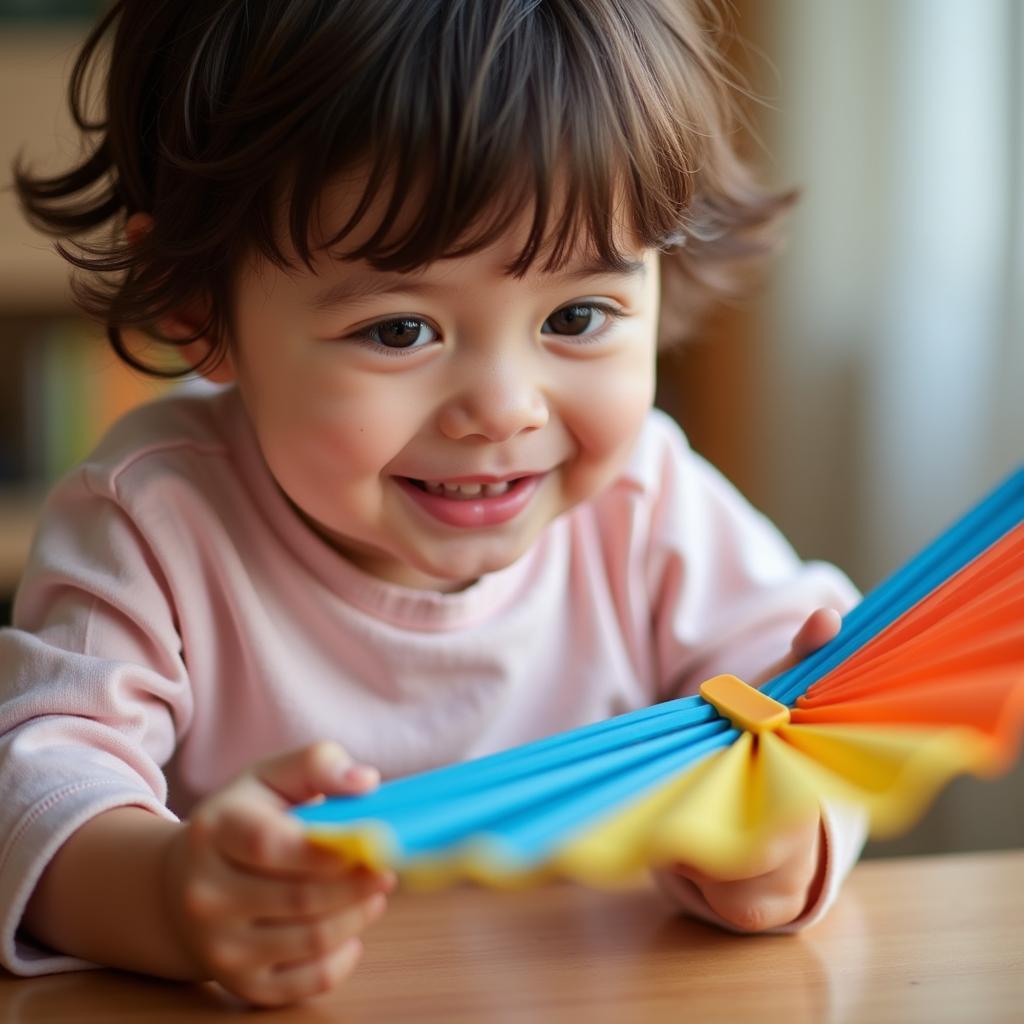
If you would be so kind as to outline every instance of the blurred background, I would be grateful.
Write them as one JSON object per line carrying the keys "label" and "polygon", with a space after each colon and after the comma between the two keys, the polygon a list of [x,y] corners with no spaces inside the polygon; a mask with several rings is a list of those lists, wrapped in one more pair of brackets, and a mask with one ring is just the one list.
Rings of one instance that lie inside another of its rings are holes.
{"label": "blurred background", "polygon": [[[756,99],[744,104],[751,128],[745,146],[774,186],[801,188],[803,197],[789,219],[786,247],[752,295],[716,312],[693,342],[662,360],[658,401],[682,423],[693,443],[787,534],[802,556],[835,561],[864,590],[872,589],[1024,460],[1024,1],[1012,0],[740,0],[721,7],[736,34],[729,54]],[[51,480],[82,456],[116,415],[164,387],[124,371],[102,345],[102,331],[75,315],[64,262],[22,220],[9,190],[0,197],[0,616],[5,622],[41,495]],[[10,163],[19,148],[35,163],[63,169],[76,151],[64,94],[75,49],[102,3],[95,0],[0,0],[0,178],[8,185]],[[868,846],[867,856],[1024,846],[1024,760],[1009,777],[993,782],[957,779],[908,837]]]}

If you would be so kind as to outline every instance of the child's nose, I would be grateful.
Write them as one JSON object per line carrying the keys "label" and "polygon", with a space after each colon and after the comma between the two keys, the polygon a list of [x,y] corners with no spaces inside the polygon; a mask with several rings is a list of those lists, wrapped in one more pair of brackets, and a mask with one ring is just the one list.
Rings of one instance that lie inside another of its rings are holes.
{"label": "child's nose", "polygon": [[441,410],[439,426],[443,434],[455,440],[477,435],[494,442],[505,441],[523,431],[538,429],[546,424],[549,418],[548,402],[536,384],[525,375],[503,368],[498,372],[479,374],[448,401]]}

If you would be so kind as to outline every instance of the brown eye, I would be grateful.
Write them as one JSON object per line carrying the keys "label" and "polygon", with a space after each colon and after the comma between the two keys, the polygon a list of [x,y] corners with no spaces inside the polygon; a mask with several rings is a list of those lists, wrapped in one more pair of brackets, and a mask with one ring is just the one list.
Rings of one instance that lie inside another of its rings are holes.
{"label": "brown eye", "polygon": [[422,329],[425,325],[423,321],[411,318],[406,318],[382,322],[375,326],[375,331],[380,344],[386,347],[403,349],[413,347],[420,338]]}
{"label": "brown eye", "polygon": [[414,316],[400,316],[377,322],[345,339],[364,345],[378,354],[398,357],[407,354],[413,354],[432,347],[441,340],[438,333],[424,318]]}
{"label": "brown eye", "polygon": [[570,335],[578,335],[587,330],[593,319],[593,313],[595,306],[584,304],[567,306],[557,311],[546,321],[545,326],[549,324],[553,325],[556,333],[562,333]]}

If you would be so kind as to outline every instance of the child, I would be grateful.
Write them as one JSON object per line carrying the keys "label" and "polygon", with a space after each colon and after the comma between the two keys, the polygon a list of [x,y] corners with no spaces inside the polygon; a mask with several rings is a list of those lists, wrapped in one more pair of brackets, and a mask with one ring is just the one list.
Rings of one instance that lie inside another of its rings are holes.
{"label": "child", "polygon": [[[760,682],[830,639],[857,592],[836,568],[800,561],[778,532],[688,446],[676,424],[652,408],[661,268],[674,275],[667,298],[678,324],[739,259],[751,256],[786,199],[759,192],[731,147],[730,85],[713,48],[713,11],[677,0],[286,0],[269,3],[120,0],[93,31],[77,61],[71,90],[80,126],[99,140],[79,168],[50,179],[15,170],[19,195],[34,223],[65,236],[111,222],[111,243],[62,254],[82,269],[124,273],[112,284],[76,282],[80,305],[104,322],[118,354],[161,374],[160,344],[222,388],[164,399],[127,416],[51,494],[0,651],[2,963],[24,976],[104,964],[180,979],[214,979],[257,1005],[284,1005],[340,983],[357,963],[362,930],[383,912],[393,876],[348,870],[305,841],[287,806],[500,749],[686,693],[720,670]],[[708,877],[683,864],[656,874],[677,907],[737,931],[794,931],[822,917],[860,851],[864,828],[852,812],[825,806],[821,819],[782,839],[741,877]],[[106,35],[112,33],[104,119],[86,121],[79,91]],[[140,351],[125,327],[142,328],[156,344]]]}

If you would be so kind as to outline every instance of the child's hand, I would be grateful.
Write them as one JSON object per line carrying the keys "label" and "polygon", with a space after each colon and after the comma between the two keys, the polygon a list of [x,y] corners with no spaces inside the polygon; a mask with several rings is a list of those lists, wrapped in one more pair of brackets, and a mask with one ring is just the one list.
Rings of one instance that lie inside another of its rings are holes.
{"label": "child's hand", "polygon": [[[756,862],[735,875],[708,875],[689,865],[675,863],[671,870],[695,883],[712,910],[737,929],[753,932],[782,926],[796,919],[817,899],[824,877],[825,868],[823,827],[819,816],[771,842]],[[841,621],[839,613],[831,608],[819,608],[810,615],[795,635],[789,654],[756,678],[750,685],[759,686],[788,669],[829,641],[839,632]]]}
{"label": "child's hand", "polygon": [[759,687],[780,673],[794,667],[802,660],[836,636],[841,628],[841,617],[839,612],[831,608],[818,608],[808,616],[803,625],[797,632],[792,642],[790,652],[773,666],[767,669],[754,679],[746,680],[752,686]]}
{"label": "child's hand", "polygon": [[163,878],[173,930],[200,972],[249,1002],[265,1006],[285,1005],[329,989],[351,974],[362,952],[359,933],[382,914],[395,877],[345,867],[336,856],[309,843],[300,824],[285,813],[288,807],[319,795],[363,792],[378,785],[377,770],[357,765],[334,743],[318,743],[257,765],[199,804],[188,823],[171,840],[164,863]]}
{"label": "child's hand", "polygon": [[755,932],[787,925],[801,915],[818,897],[824,877],[824,838],[819,816],[777,838],[762,851],[756,863],[746,865],[744,870],[735,874],[708,875],[690,865],[678,863],[671,866],[671,871],[693,882],[711,909],[733,927],[745,932]]}

